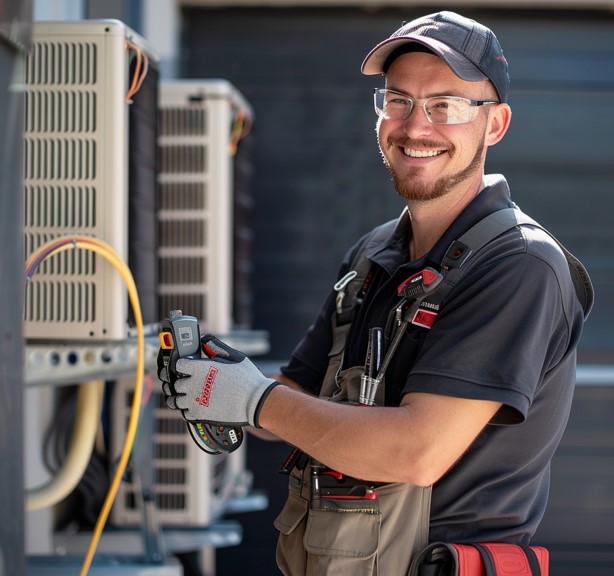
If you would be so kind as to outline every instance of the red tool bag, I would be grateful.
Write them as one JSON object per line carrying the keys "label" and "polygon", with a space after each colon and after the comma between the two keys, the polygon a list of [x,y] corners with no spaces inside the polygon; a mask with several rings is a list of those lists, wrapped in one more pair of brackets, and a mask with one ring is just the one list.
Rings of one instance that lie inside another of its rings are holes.
{"label": "red tool bag", "polygon": [[529,547],[503,543],[479,543],[465,544],[433,543],[420,552],[413,560],[409,572],[409,576],[549,576],[549,555],[546,548],[538,546]]}

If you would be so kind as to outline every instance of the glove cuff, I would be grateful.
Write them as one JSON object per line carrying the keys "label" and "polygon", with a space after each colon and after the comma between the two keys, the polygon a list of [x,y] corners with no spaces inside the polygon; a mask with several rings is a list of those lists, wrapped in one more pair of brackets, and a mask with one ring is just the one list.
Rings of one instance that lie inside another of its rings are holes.
{"label": "glove cuff", "polygon": [[280,382],[273,381],[269,387],[264,392],[259,400],[254,413],[253,420],[254,420],[253,425],[257,428],[262,428],[259,423],[259,418],[260,412],[267,398],[270,393],[276,386],[281,385]]}

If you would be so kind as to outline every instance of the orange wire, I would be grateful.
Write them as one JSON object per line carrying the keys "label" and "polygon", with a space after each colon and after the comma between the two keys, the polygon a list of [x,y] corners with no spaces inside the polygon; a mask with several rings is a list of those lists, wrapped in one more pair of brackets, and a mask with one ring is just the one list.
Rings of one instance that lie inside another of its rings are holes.
{"label": "orange wire", "polygon": [[[129,41],[126,41],[126,48],[134,51],[136,55],[136,63],[135,68],[129,89],[126,95],[126,101],[130,102],[132,98],[139,90],[148,72],[149,64],[149,60],[147,54],[140,49],[137,45]],[[141,65],[143,69],[141,72]]]}
{"label": "orange wire", "polygon": [[230,155],[236,154],[239,141],[250,133],[252,127],[251,118],[246,113],[241,110],[236,111],[231,132],[231,137],[228,146],[228,150]]}

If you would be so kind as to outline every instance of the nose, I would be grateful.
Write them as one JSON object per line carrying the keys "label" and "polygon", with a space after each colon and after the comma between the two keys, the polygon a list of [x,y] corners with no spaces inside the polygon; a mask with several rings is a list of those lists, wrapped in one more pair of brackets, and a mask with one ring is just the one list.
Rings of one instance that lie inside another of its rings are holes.
{"label": "nose", "polygon": [[433,129],[433,125],[427,118],[423,105],[415,105],[408,116],[403,122],[403,130],[408,135],[424,134],[431,133]]}

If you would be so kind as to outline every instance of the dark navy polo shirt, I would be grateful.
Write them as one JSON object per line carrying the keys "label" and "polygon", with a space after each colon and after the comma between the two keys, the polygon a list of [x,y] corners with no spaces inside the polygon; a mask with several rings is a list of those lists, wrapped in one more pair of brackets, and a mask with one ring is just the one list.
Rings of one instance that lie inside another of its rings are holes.
{"label": "dark navy polo shirt", "polygon": [[[575,381],[576,349],[583,327],[583,312],[572,283],[567,262],[556,242],[545,231],[529,226],[515,227],[491,242],[469,261],[468,270],[449,294],[431,329],[411,324],[386,372],[386,405],[397,406],[405,393],[428,392],[465,398],[499,401],[504,405],[460,460],[432,487],[430,541],[462,542],[491,540],[525,542],[533,535],[545,511],[549,482],[550,461],[568,419]],[[406,212],[399,219],[394,233],[371,253],[373,276],[346,343],[344,368],[364,364],[369,327],[385,326],[391,310],[399,303],[397,288],[401,282],[428,265],[438,269],[449,244],[491,212],[513,206],[506,181],[500,176],[487,178],[488,186],[468,205],[427,255],[411,263],[408,252],[411,225]],[[335,294],[332,290],[319,314],[282,372],[312,393],[317,393],[325,374],[332,342],[331,318],[334,312]],[[361,240],[347,254],[339,272],[340,279],[347,271]]]}

